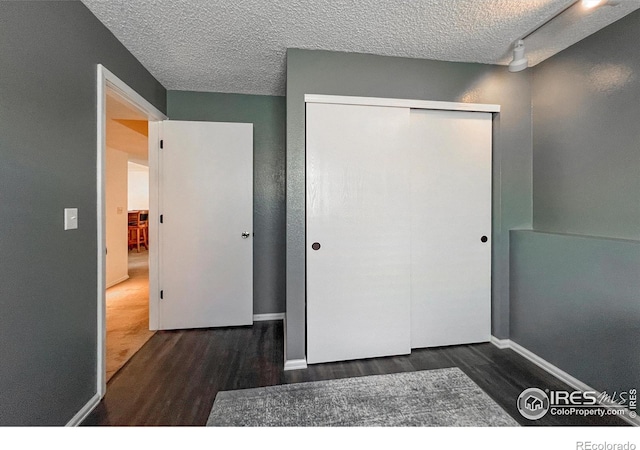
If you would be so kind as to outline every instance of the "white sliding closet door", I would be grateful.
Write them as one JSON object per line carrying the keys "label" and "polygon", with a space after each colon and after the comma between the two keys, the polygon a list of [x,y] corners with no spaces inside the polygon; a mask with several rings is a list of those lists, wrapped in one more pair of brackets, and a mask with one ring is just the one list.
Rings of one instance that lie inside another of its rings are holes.
{"label": "white sliding closet door", "polygon": [[491,175],[492,117],[490,113],[451,111],[411,110],[412,163],[411,184],[411,283],[412,287],[411,318],[411,348],[490,341],[491,283]]}
{"label": "white sliding closet door", "polygon": [[405,108],[308,103],[306,111],[307,225],[307,358],[309,363],[314,363],[410,353],[410,231],[409,178],[410,166],[408,141],[410,109]]}

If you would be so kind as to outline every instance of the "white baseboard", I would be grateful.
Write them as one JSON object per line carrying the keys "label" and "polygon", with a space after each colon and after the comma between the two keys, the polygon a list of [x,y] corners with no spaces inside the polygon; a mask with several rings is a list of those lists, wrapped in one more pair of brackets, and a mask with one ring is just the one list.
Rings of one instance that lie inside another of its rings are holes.
{"label": "white baseboard", "polygon": [[525,348],[515,342],[510,341],[509,347],[517,353],[529,360],[555,377],[577,390],[585,391],[588,390],[593,390],[591,387],[564,371],[557,367]]}
{"label": "white baseboard", "polygon": [[78,411],[74,416],[66,425],[68,427],[74,427],[80,425],[84,419],[88,416],[99,403],[101,398],[98,392],[87,402],[83,408]]}
{"label": "white baseboard", "polygon": [[107,289],[120,283],[125,281],[129,279],[129,275],[127,273],[127,275],[106,285],[105,289]]}
{"label": "white baseboard", "polygon": [[286,371],[293,370],[306,369],[307,367],[307,363],[306,359],[297,359],[293,360],[286,360],[284,366],[284,370]]}
{"label": "white baseboard", "polygon": [[[514,351],[574,389],[581,391],[592,391],[600,395],[601,393],[571,375],[515,342],[509,339],[499,339],[493,336],[491,336],[491,343],[500,349],[510,349]],[[623,416],[618,416],[626,422],[634,426],[640,426],[640,418],[631,418],[628,413]],[[604,406],[607,404],[600,403]]]}
{"label": "white baseboard", "polygon": [[510,343],[511,341],[507,339],[501,339],[494,337],[496,336],[491,336],[491,340],[490,341],[492,344],[500,349],[510,348]]}
{"label": "white baseboard", "polygon": [[254,322],[263,321],[267,321],[284,320],[285,316],[285,313],[269,313],[265,314],[254,314],[253,316],[253,320]]}

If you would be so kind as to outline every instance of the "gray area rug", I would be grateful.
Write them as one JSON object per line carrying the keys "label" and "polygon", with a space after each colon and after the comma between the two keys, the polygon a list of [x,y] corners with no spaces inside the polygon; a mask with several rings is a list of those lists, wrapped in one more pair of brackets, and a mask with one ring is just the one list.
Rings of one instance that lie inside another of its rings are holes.
{"label": "gray area rug", "polygon": [[458,368],[444,369],[370,376],[282,385],[260,388],[218,392],[206,426],[250,427],[272,426],[519,426],[516,422],[479,387]]}

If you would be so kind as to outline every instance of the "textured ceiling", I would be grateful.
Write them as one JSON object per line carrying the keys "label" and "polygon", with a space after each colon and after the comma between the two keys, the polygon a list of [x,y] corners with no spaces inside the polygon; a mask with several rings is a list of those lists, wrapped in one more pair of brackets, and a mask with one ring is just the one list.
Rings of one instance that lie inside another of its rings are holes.
{"label": "textured ceiling", "polygon": [[[281,95],[285,93],[285,61],[287,48],[318,49],[441,60],[505,64],[509,61],[510,49],[514,41],[528,34],[576,0],[270,0],[82,0],[88,7],[167,89]],[[587,11],[577,4],[564,14],[571,18],[557,25],[549,37],[545,37],[546,26],[526,41],[530,56],[530,65],[534,65],[640,7],[640,0],[621,0],[617,6],[606,6]]]}

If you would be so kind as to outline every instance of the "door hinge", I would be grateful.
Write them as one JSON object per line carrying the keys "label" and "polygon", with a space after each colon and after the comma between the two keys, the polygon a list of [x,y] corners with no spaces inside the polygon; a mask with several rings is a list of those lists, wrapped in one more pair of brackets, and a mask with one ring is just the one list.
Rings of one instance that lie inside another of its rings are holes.
{"label": "door hinge", "polygon": [[163,141],[161,138],[160,143],[160,149],[163,149]]}
{"label": "door hinge", "polygon": [[160,293],[160,299],[163,299],[163,290],[161,290]]}
{"label": "door hinge", "polygon": [[160,218],[160,223],[163,223],[163,216],[161,213]]}

